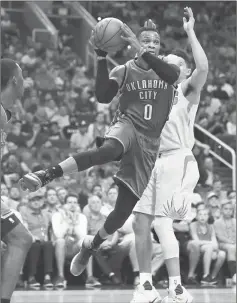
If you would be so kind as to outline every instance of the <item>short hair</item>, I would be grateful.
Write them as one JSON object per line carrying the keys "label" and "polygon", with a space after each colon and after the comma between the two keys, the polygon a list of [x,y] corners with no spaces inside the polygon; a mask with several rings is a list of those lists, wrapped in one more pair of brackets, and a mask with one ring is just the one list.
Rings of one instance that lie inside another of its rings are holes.
{"label": "short hair", "polygon": [[14,60],[6,58],[2,59],[1,60],[1,88],[2,92],[6,88],[8,84],[10,79],[14,77],[14,73],[17,68],[18,67],[16,62]]}
{"label": "short hair", "polygon": [[[78,201],[78,195],[73,193],[70,193],[66,195],[64,199],[64,203],[66,203],[68,198],[71,197],[73,197],[77,199],[77,203]],[[65,188],[60,188],[63,189]]]}
{"label": "short hair", "polygon": [[139,38],[142,32],[147,31],[151,31],[156,32],[160,37],[159,31],[156,29],[155,28],[141,27],[138,31],[136,35],[137,38]]}
{"label": "short hair", "polygon": [[184,60],[187,65],[187,66],[191,66],[192,62],[191,58],[190,57],[184,50],[180,49],[176,48],[178,49],[175,49],[169,53],[175,55],[184,59]]}

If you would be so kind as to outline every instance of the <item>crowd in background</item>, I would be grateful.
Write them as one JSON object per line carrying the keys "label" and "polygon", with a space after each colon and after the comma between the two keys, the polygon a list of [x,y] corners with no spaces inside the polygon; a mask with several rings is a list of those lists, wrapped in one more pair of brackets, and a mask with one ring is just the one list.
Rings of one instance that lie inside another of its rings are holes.
{"label": "crowd in background", "polygon": [[[82,237],[86,234],[94,235],[114,207],[117,195],[117,189],[112,178],[117,168],[117,162],[90,169],[85,172],[74,174],[57,179],[48,187],[31,194],[26,194],[18,189],[17,182],[25,173],[47,168],[74,153],[86,150],[95,146],[97,136],[102,137],[107,130],[117,107],[117,99],[108,105],[98,104],[94,95],[95,80],[91,77],[82,61],[73,50],[70,23],[64,17],[60,22],[59,33],[60,41],[58,49],[49,49],[39,42],[35,42],[29,37],[22,39],[22,35],[5,10],[1,8],[1,32],[2,56],[16,60],[22,68],[25,81],[25,92],[22,100],[16,101],[12,122],[9,126],[7,141],[1,166],[2,171],[1,194],[10,207],[18,211],[24,223],[34,235],[34,242],[27,258],[27,280],[30,287],[38,287],[40,282],[36,280],[37,265],[42,251],[44,277],[43,284],[47,287],[65,287],[66,281],[64,272],[66,260],[71,258],[79,251]],[[218,278],[223,264],[227,261],[227,272],[225,276],[235,279],[236,243],[236,199],[235,192],[223,186],[222,181],[215,171],[213,159],[209,153],[210,146],[197,142],[193,150],[200,169],[200,179],[192,201],[192,215],[187,222],[175,222],[174,227],[180,246],[181,259],[189,257],[189,265],[184,264],[182,273],[187,284],[215,285],[224,281]],[[210,68],[207,83],[202,94],[196,122],[215,135],[236,136],[235,81],[235,41],[231,19],[235,11],[232,3],[208,2],[203,4],[196,17],[197,35],[207,54]],[[92,12],[95,17],[116,16],[125,22],[135,31],[146,19],[151,18],[160,25],[160,32],[162,39],[162,50],[165,54],[177,46],[190,51],[182,26],[183,6],[177,3],[168,4],[154,3],[144,6],[143,2],[118,3],[114,2],[93,2]],[[98,286],[102,283],[119,284],[125,281],[121,271],[126,257],[130,259],[133,281],[135,285],[139,282],[139,278],[131,216],[121,229],[103,244],[99,254],[92,257],[86,270],[87,275],[86,286]],[[166,281],[166,274],[161,274],[164,261],[159,241],[152,232],[153,246],[152,272],[155,281]],[[131,50],[127,48],[113,56],[118,62],[132,56]],[[203,259],[203,267],[201,276],[196,276],[199,259]],[[24,275],[20,275],[18,284],[22,287]],[[94,272],[95,262],[99,267],[98,272]]]}

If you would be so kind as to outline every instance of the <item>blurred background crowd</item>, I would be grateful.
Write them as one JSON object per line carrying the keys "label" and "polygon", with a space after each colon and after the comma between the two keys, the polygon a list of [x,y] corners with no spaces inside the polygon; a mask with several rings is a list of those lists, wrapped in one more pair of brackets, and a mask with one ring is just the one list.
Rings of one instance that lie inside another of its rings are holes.
{"label": "blurred background crowd", "polygon": [[[58,8],[65,8],[62,1],[57,1],[51,14],[57,15],[55,25],[59,31],[59,39],[57,48],[49,48],[41,42],[36,42],[12,21],[7,11],[1,7],[1,36],[2,56],[16,60],[22,68],[25,81],[25,92],[22,100],[17,100],[14,110],[13,118],[8,130],[7,142],[2,160],[1,196],[11,208],[19,212],[24,223],[34,235],[34,242],[28,255],[26,264],[19,279],[19,286],[23,286],[27,280],[29,287],[39,287],[40,283],[47,287],[64,287],[68,284],[79,283],[89,286],[98,286],[105,284],[139,283],[139,278],[131,216],[122,228],[103,244],[100,253],[91,259],[84,276],[74,280],[68,270],[68,263],[80,248],[80,241],[86,233],[94,235],[114,207],[117,195],[117,188],[112,179],[119,163],[112,163],[55,180],[50,186],[35,193],[27,194],[19,190],[17,182],[25,173],[47,168],[74,153],[86,150],[95,146],[96,137],[104,135],[117,108],[118,99],[108,105],[98,104],[94,94],[95,80],[74,49],[74,39],[71,33],[76,29],[70,17],[60,16]],[[200,169],[200,179],[192,199],[192,216],[187,221],[175,222],[174,227],[179,242],[182,266],[182,275],[185,283],[206,286],[226,283],[224,278],[229,277],[235,282],[236,276],[235,264],[236,260],[236,195],[231,185],[225,182],[217,172],[215,159],[209,154],[211,146],[199,139],[195,145],[193,151]],[[195,31],[209,59],[209,70],[208,79],[201,96],[201,100],[196,120],[198,124],[234,148],[236,140],[236,66],[235,61],[236,51],[235,4],[231,2],[203,2],[199,9],[192,5],[196,19]],[[146,19],[151,18],[159,25],[162,42],[162,53],[167,55],[172,48],[181,47],[190,53],[190,48],[182,27],[183,5],[178,3],[148,2],[102,2],[82,3],[96,19],[115,16],[125,22],[136,32]],[[155,234],[151,231],[154,244],[152,266],[154,281],[164,287],[167,283],[167,279],[161,247]],[[126,48],[111,56],[119,63],[123,63],[134,55],[131,49]],[[203,249],[201,241],[209,241]]]}

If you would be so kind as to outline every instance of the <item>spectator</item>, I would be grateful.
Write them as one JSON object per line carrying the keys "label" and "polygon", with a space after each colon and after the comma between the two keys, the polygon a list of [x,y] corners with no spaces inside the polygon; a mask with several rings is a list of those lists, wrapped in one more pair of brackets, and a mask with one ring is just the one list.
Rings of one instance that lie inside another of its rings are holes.
{"label": "spectator", "polygon": [[64,136],[66,139],[70,139],[72,135],[73,134],[77,132],[78,132],[79,122],[78,124],[77,117],[74,115],[70,115],[69,118],[69,125],[64,127],[63,127],[62,131]]}
{"label": "spectator", "polygon": [[32,137],[32,134],[23,134],[22,131],[22,122],[20,121],[16,121],[12,123],[12,128],[10,132],[8,133],[7,137],[7,141],[15,143],[18,147],[27,147],[26,142],[27,141]]}
{"label": "spectator", "polygon": [[217,219],[220,217],[220,202],[217,195],[213,192],[210,192],[207,196],[207,207],[209,211],[210,218],[209,219],[209,223],[211,223],[211,224]]}
{"label": "spectator", "polygon": [[[107,218],[101,214],[102,200],[97,196],[91,196],[89,199],[88,204],[90,208],[86,215],[88,222],[88,235],[94,236],[104,223]],[[112,270],[104,256],[100,253],[97,252],[91,259],[87,268],[89,275],[87,280],[86,285],[91,286],[99,285],[97,281],[93,274],[92,263],[92,258],[94,257],[100,267],[102,271],[110,281],[114,284],[119,284],[120,281]],[[110,249],[114,244],[117,239],[111,236],[103,243],[102,250]]]}
{"label": "spectator", "polygon": [[64,187],[59,187],[61,188],[58,188],[56,192],[57,194],[58,199],[62,206],[65,202],[65,198],[68,194],[67,188],[66,190]]}
{"label": "spectator", "polygon": [[44,195],[42,191],[37,191],[28,195],[29,202],[27,206],[22,206],[20,211],[23,221],[31,233],[33,237],[34,241],[32,245],[28,254],[28,266],[29,276],[28,283],[30,287],[39,287],[40,285],[35,278],[36,273],[41,251],[43,251],[44,277],[44,287],[52,287],[51,275],[53,271],[53,247],[52,243],[49,238],[48,233],[50,221],[49,215],[47,211],[42,209],[44,202]]}
{"label": "spectator", "polygon": [[204,183],[207,186],[212,187],[214,179],[214,165],[213,161],[211,157],[206,157],[204,161],[204,170],[206,174],[206,179]]}
{"label": "spectator", "polygon": [[64,204],[60,210],[56,212],[52,215],[52,223],[53,233],[55,241],[55,252],[58,274],[55,285],[57,287],[65,287],[64,266],[65,258],[71,258],[80,251],[80,241],[84,238],[87,233],[87,220],[85,215],[81,214],[80,208],[78,205],[77,196],[73,194],[69,194],[65,197]]}
{"label": "spectator", "polygon": [[85,179],[82,185],[82,190],[80,191],[78,201],[79,199],[79,204],[82,210],[84,209],[84,208],[88,203],[88,197],[92,194],[92,190],[94,183],[93,179],[90,177],[89,177]]}
{"label": "spectator", "polygon": [[52,121],[50,120],[55,116],[58,111],[58,110],[57,106],[55,102],[50,94],[48,94],[48,97],[49,101],[45,105],[45,109],[48,121]]}
{"label": "spectator", "polygon": [[67,106],[62,106],[58,109],[60,110],[52,117],[51,121],[54,122],[54,121],[58,123],[59,128],[62,129],[65,127],[69,126],[70,125],[68,111],[66,107]]}
{"label": "spectator", "polygon": [[103,194],[102,190],[102,186],[101,185],[97,183],[97,184],[94,185],[92,189],[92,193],[93,195],[97,195],[98,197],[102,198]]}
{"label": "spectator", "polygon": [[229,120],[226,125],[227,129],[227,134],[232,135],[234,135],[235,137],[236,133],[236,111],[233,111],[229,116]]}
{"label": "spectator", "polygon": [[[201,285],[205,286],[206,285],[214,285],[218,283],[217,276],[225,260],[226,255],[224,251],[218,249],[218,243],[216,238],[215,231],[212,225],[208,224],[208,209],[198,210],[197,217],[197,221],[190,224],[190,233],[193,241],[195,241],[195,250],[199,245],[199,252],[203,257],[203,276],[201,280]],[[212,271],[210,274],[210,269],[212,260],[216,260]],[[188,275],[193,275],[196,268],[193,263],[193,272]],[[193,253],[194,252],[190,251],[190,259],[193,258]],[[197,263],[197,259],[195,255],[195,260]],[[197,254],[197,251],[194,253]]]}
{"label": "spectator", "polygon": [[216,178],[213,183],[213,189],[214,193],[218,196],[219,201],[223,200],[221,199],[226,199],[227,195],[227,191],[223,189],[223,185],[221,180],[218,178]]}
{"label": "spectator", "polygon": [[94,123],[90,124],[88,128],[88,132],[90,133],[92,138],[93,138],[92,147],[95,146],[96,139],[97,137],[101,137],[103,138],[105,134],[108,130],[108,126],[104,123],[106,123],[105,118],[106,118],[104,113],[102,112],[97,112],[96,117],[96,119]]}
{"label": "spectator", "polygon": [[59,202],[56,191],[54,188],[47,187],[45,195],[46,199],[45,204],[46,207],[45,207],[49,214],[52,216],[52,214],[59,210],[59,208],[62,206],[59,203]]}
{"label": "spectator", "polygon": [[24,166],[20,161],[20,160],[16,155],[12,154],[6,154],[2,159],[2,166],[3,178],[5,182],[9,188],[14,184],[18,182],[21,176],[22,177],[26,172],[27,174],[28,170],[24,170]]}
{"label": "spectator", "polygon": [[22,57],[21,62],[26,69],[30,72],[31,72],[36,68],[38,61],[38,59],[37,59],[35,50],[32,48],[27,51],[27,54],[26,54]]}
{"label": "spectator", "polygon": [[217,80],[217,84],[214,88],[213,92],[212,92],[214,97],[223,100],[228,100],[234,93],[233,87],[228,83],[225,81],[227,80],[225,74],[221,73],[218,77]]}
{"label": "spectator", "polygon": [[102,208],[101,209],[101,213],[105,216],[107,217],[114,208],[115,206],[118,194],[118,190],[117,186],[111,186],[107,193],[107,198],[103,204]]}
{"label": "spectator", "polygon": [[88,131],[88,125],[86,121],[84,120],[80,122],[78,132],[77,132],[73,134],[72,135],[70,139],[70,147],[77,150],[77,152],[84,151],[88,149],[92,144],[93,143],[93,139],[91,135]]}
{"label": "spectator", "polygon": [[233,206],[231,202],[227,200],[222,202],[222,207],[221,211],[222,213],[222,217],[214,222],[214,226],[218,241],[219,241],[219,247],[226,252],[227,256],[228,268],[234,283],[236,283],[236,221],[233,217]]}

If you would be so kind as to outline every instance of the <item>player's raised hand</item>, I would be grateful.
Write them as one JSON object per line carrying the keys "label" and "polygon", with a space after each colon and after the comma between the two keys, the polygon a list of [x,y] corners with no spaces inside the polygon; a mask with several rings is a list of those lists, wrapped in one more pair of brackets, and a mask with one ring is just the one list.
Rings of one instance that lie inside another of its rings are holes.
{"label": "player's raised hand", "polygon": [[195,18],[194,20],[192,9],[189,7],[185,7],[184,10],[184,15],[187,17],[183,17],[183,27],[186,32],[187,32],[194,29]]}
{"label": "player's raised hand", "polygon": [[33,173],[29,173],[25,175],[19,181],[19,185],[22,190],[25,191],[29,190],[30,192],[34,192],[38,190],[41,186],[42,184],[39,178]]}
{"label": "player's raised hand", "polygon": [[123,33],[121,36],[121,38],[133,47],[135,51],[139,51],[141,48],[141,46],[136,36],[130,28],[125,24],[124,23],[122,27],[121,28],[121,29]]}
{"label": "player's raised hand", "polygon": [[108,53],[100,49],[99,48],[95,43],[95,38],[93,29],[91,35],[89,42],[91,44],[94,49],[94,50],[99,57],[106,57],[107,54]]}

